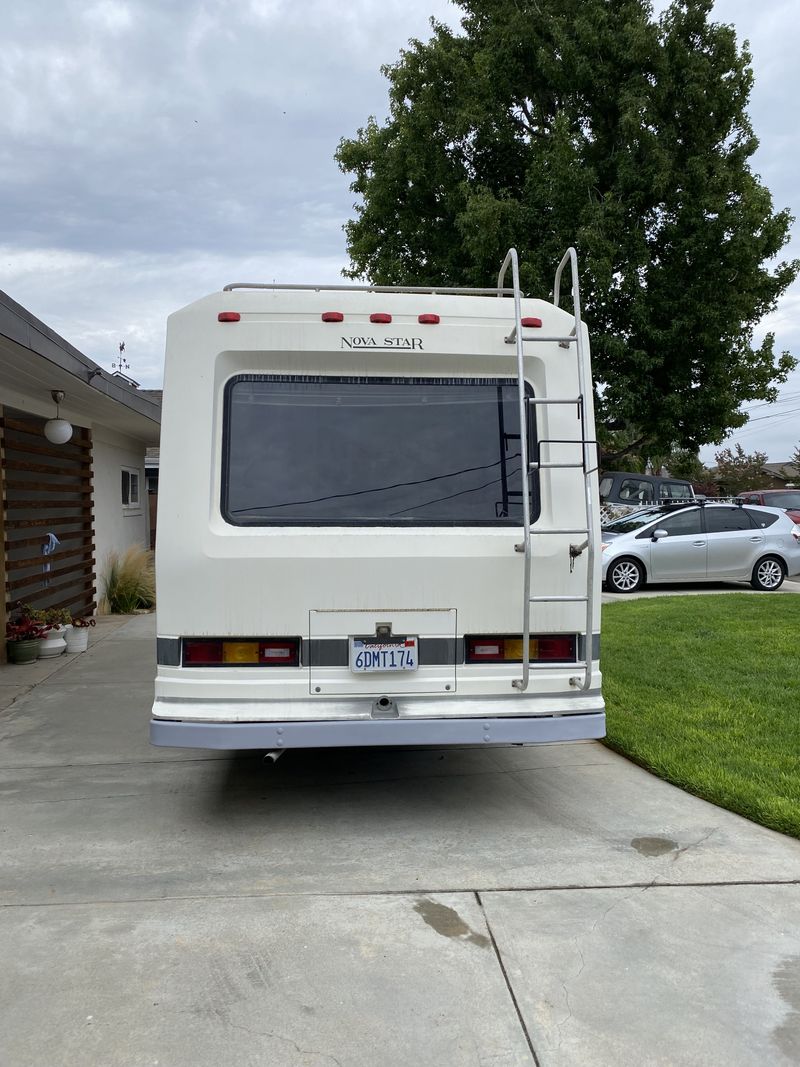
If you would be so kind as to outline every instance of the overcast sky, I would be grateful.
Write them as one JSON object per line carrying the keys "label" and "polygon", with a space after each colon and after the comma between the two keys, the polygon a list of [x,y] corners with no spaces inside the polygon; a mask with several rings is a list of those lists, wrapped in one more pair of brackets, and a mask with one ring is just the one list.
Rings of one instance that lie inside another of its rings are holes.
{"label": "overcast sky", "polygon": [[[430,15],[456,25],[458,10],[446,0],[353,0],[342,6],[329,0],[69,0],[27,0],[4,10],[0,59],[0,287],[99,364],[110,369],[124,339],[132,377],[148,388],[161,385],[165,318],[172,311],[232,281],[338,282],[347,261],[342,225],[351,216],[353,198],[332,157],[341,136],[352,136],[371,114],[386,117],[388,84],[378,71],[413,37],[428,38]],[[794,0],[716,0],[715,20],[735,24],[740,40],[750,40],[756,78],[750,111],[761,145],[753,165],[772,192],[776,208],[800,209],[800,130],[795,110],[800,91]],[[752,423],[729,439],[780,462],[800,440],[800,370],[783,389],[777,407],[754,407]],[[800,356],[800,284],[796,284],[764,327],[776,331],[778,347]],[[787,255],[800,256],[798,226]]]}

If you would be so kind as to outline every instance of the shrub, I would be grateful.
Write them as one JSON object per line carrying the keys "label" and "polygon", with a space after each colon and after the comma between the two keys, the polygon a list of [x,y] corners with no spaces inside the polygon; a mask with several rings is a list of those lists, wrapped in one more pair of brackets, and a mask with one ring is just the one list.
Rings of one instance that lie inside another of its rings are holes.
{"label": "shrub", "polygon": [[155,599],[155,579],[153,553],[140,546],[132,545],[122,554],[112,551],[107,557],[102,578],[104,585],[104,595],[100,607],[104,613],[119,614],[129,614],[138,609],[154,607]]}
{"label": "shrub", "polygon": [[18,600],[9,613],[8,617],[8,621],[15,624],[18,624],[24,621],[35,621],[36,612],[30,605]]}
{"label": "shrub", "polygon": [[32,611],[32,618],[37,622],[51,628],[69,625],[71,624],[71,614],[68,609],[51,607]]}

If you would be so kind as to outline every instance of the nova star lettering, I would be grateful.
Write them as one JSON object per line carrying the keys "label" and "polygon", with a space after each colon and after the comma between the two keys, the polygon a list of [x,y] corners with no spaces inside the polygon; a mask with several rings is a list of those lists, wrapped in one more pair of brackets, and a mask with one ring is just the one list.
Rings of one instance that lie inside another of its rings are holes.
{"label": "nova star lettering", "polygon": [[364,348],[375,349],[390,349],[423,350],[422,338],[414,337],[388,336],[381,340],[374,337],[361,336],[341,337],[341,349],[360,349]]}

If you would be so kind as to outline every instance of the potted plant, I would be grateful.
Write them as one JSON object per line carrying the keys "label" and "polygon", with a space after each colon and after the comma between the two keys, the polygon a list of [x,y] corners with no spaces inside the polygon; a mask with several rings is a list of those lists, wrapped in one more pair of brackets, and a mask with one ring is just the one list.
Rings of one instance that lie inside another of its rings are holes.
{"label": "potted plant", "polygon": [[35,620],[46,627],[46,633],[39,649],[39,658],[52,658],[61,655],[67,649],[65,635],[67,631],[67,626],[71,626],[72,622],[70,612],[64,608],[47,608],[34,613]]}
{"label": "potted plant", "polygon": [[41,638],[47,629],[30,618],[23,618],[16,621],[9,620],[6,625],[6,646],[8,662],[17,664],[35,662],[38,657]]}
{"label": "potted plant", "polygon": [[88,640],[89,628],[95,626],[96,622],[93,617],[72,617],[72,626],[67,628],[65,636],[67,654],[86,652],[88,645]]}

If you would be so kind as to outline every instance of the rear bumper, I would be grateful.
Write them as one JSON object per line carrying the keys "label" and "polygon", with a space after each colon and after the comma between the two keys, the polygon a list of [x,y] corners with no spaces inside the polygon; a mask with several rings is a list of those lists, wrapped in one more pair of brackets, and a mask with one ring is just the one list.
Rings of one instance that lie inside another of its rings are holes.
{"label": "rear bumper", "polygon": [[150,725],[150,743],[157,746],[229,750],[410,745],[489,744],[532,744],[597,739],[605,736],[605,711],[554,716],[550,715],[454,718],[370,719],[319,721],[221,722],[184,721],[152,718]]}

